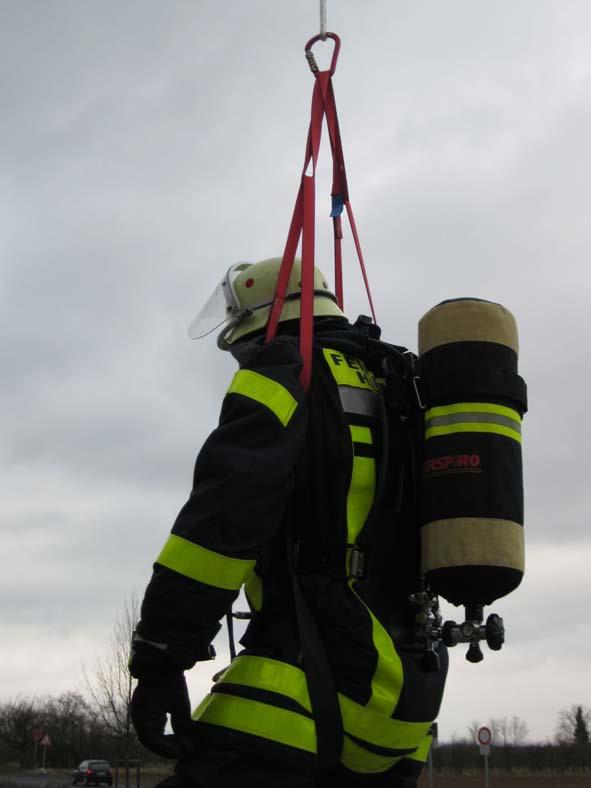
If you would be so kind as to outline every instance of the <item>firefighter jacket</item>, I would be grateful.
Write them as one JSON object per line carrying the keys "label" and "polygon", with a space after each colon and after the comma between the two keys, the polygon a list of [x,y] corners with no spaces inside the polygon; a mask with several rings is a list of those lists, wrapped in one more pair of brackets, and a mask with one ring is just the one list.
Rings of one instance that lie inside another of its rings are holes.
{"label": "firefighter jacket", "polygon": [[[302,660],[287,557],[286,534],[291,535],[300,584],[319,629],[339,695],[344,731],[341,764],[355,773],[383,773],[403,758],[426,761],[430,727],[439,710],[447,666],[446,654],[440,650],[442,666],[438,672],[425,671],[422,649],[410,638],[413,616],[408,600],[417,572],[416,538],[404,526],[404,462],[384,462],[380,383],[365,361],[363,336],[346,321],[328,321],[316,331],[312,384],[306,396],[299,383],[301,363],[296,337],[280,336],[268,344],[254,344],[242,350],[241,365],[224,398],[219,425],[205,443],[197,459],[192,492],[158,558],[144,598],[138,631],[141,639],[159,644],[171,668],[186,669],[207,655],[222,618],[244,586],[253,617],[241,642],[243,648],[194,712],[197,736],[241,748],[251,748],[281,762],[314,766],[316,747],[315,727]],[[390,434],[390,455],[400,437],[396,432]]]}

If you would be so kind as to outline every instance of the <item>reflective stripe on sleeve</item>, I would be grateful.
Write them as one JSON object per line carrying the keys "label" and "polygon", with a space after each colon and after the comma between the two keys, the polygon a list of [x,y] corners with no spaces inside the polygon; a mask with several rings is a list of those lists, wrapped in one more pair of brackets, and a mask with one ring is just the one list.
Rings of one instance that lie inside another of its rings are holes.
{"label": "reflective stripe on sleeve", "polygon": [[227,590],[239,590],[252,570],[255,564],[255,560],[246,560],[229,557],[215,552],[192,542],[175,534],[171,534],[156,561],[169,569],[194,580],[219,588]]}
{"label": "reflective stripe on sleeve", "polygon": [[288,425],[298,405],[297,401],[283,385],[269,378],[251,370],[243,369],[236,373],[226,394],[238,394],[254,400],[265,406],[274,413],[284,427]]}
{"label": "reflective stripe on sleeve", "polygon": [[434,407],[425,412],[425,439],[456,433],[475,432],[499,434],[521,443],[521,416],[517,411],[511,408],[491,403],[456,403],[451,405]]}

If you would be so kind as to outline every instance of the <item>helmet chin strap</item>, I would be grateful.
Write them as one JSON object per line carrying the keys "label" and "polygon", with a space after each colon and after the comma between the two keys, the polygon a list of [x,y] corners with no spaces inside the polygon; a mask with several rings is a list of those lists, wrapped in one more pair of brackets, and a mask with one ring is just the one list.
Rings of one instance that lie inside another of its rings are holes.
{"label": "helmet chin strap", "polygon": [[226,339],[228,333],[241,323],[245,319],[251,316],[254,310],[249,308],[246,308],[235,314],[235,316],[226,324],[218,335],[216,343],[218,348],[224,351],[229,351],[231,346]]}
{"label": "helmet chin strap", "polygon": [[[235,312],[235,316],[227,323],[224,326],[217,338],[217,347],[222,350],[229,351],[231,345],[226,338],[229,332],[238,326],[244,320],[252,316],[256,310],[272,306],[273,300],[269,300],[248,308],[241,309],[239,312]],[[319,297],[328,298],[337,304],[337,299],[335,295],[329,291],[314,288],[313,292],[314,298]],[[285,301],[295,300],[301,297],[299,292],[289,294],[285,297]]]}

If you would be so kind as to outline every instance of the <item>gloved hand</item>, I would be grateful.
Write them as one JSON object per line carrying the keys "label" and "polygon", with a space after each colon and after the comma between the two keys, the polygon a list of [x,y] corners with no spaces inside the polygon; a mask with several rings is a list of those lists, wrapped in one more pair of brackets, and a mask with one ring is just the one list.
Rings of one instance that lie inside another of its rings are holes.
{"label": "gloved hand", "polygon": [[[139,680],[131,698],[131,717],[139,740],[146,748],[163,757],[176,759],[195,751],[195,744],[191,734],[194,724],[191,718],[191,707],[184,673],[165,673],[158,676],[154,675]],[[167,714],[171,715],[172,734],[164,734],[167,719]]]}

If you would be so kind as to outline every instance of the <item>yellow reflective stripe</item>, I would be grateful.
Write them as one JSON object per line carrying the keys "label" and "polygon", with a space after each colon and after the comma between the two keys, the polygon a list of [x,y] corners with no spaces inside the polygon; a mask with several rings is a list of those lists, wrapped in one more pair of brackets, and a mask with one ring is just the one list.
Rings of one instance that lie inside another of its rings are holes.
{"label": "yellow reflective stripe", "polygon": [[456,433],[469,433],[467,432],[499,434],[512,439],[521,444],[522,440],[520,433],[508,427],[491,423],[485,423],[472,422],[468,423],[460,423],[437,427],[426,428],[425,437],[427,439],[434,437]]}
{"label": "yellow reflective stripe", "polygon": [[369,751],[362,747],[345,735],[343,739],[343,748],[341,756],[341,761],[345,767],[351,771],[364,774],[381,773],[392,767],[396,763],[401,760],[401,756],[387,756],[379,755]]}
{"label": "yellow reflective stripe", "polygon": [[[346,732],[371,744],[392,749],[413,749],[417,747],[431,727],[431,722],[406,722],[387,717],[381,712],[366,706],[362,706],[339,692],[339,700],[343,717],[343,724]],[[307,710],[311,709],[305,674],[301,669],[280,661],[251,655],[242,655],[235,659],[220,678],[219,682],[236,684],[276,692],[294,700]],[[215,693],[215,697],[221,697],[222,693]],[[194,716],[200,711],[198,707]]]}
{"label": "yellow reflective stripe", "polygon": [[353,441],[358,443],[371,444],[373,443],[372,438],[371,429],[368,427],[354,425],[350,425],[351,436]]}
{"label": "yellow reflective stripe", "polygon": [[515,409],[493,403],[474,402],[466,402],[434,407],[425,412],[425,435],[426,439],[438,436],[469,432],[498,434],[515,440],[521,444],[521,415]]}
{"label": "yellow reflective stripe", "polygon": [[380,713],[359,704],[343,695],[339,694],[340,703],[345,731],[372,744],[392,749],[415,749],[429,730],[432,722],[408,722],[385,717]]}
{"label": "yellow reflective stripe", "polygon": [[348,358],[341,352],[333,349],[324,348],[323,353],[333,376],[336,382],[339,386],[350,386],[356,388],[361,388],[370,390],[374,392],[378,391],[378,385],[374,376],[360,359]]}
{"label": "yellow reflective stripe", "polygon": [[406,756],[410,759],[415,760],[424,764],[427,761],[430,749],[432,744],[433,738],[431,734],[428,734],[420,743],[415,752]]}
{"label": "yellow reflective stripe", "polygon": [[243,369],[236,373],[226,394],[239,394],[259,402],[271,410],[284,427],[288,425],[298,405],[297,401],[283,385],[265,376],[250,370]]}
{"label": "yellow reflective stripe", "polygon": [[376,470],[374,458],[353,456],[351,481],[347,497],[347,527],[348,531],[347,538],[349,544],[355,544],[358,536],[364,526],[372,506],[374,496],[376,480]]}
{"label": "yellow reflective stripe", "polygon": [[217,682],[225,682],[273,691],[285,695],[298,703],[311,713],[311,707],[305,674],[303,670],[292,665],[268,658],[251,655],[242,655],[235,658]]}
{"label": "yellow reflective stripe", "polygon": [[378,657],[377,663],[371,683],[372,693],[366,707],[389,717],[392,715],[399,699],[403,684],[403,669],[401,660],[396,650],[392,639],[386,630],[355,590],[354,581],[350,581],[349,585],[352,591],[364,606],[371,618],[372,626],[372,641]]}
{"label": "yellow reflective stripe", "polygon": [[438,406],[428,409],[425,413],[425,418],[427,419],[439,416],[451,415],[464,412],[472,413],[479,412],[494,414],[503,416],[519,422],[521,421],[521,417],[518,411],[508,407],[490,403],[476,402],[478,403],[455,403],[450,405]]}
{"label": "yellow reflective stripe", "polygon": [[206,697],[193,714],[193,719],[204,723],[226,727],[313,753],[316,753],[316,734],[314,720],[294,712],[249,699],[220,693],[213,693]]}
{"label": "yellow reflective stripe", "polygon": [[171,534],[156,561],[160,564],[174,571],[191,579],[219,588],[227,590],[239,590],[255,565],[255,560],[246,560],[229,557],[210,550],[175,534]]}
{"label": "yellow reflective stripe", "polygon": [[262,580],[258,574],[253,570],[245,581],[245,593],[250,604],[255,611],[261,611],[263,600],[263,593]]}

